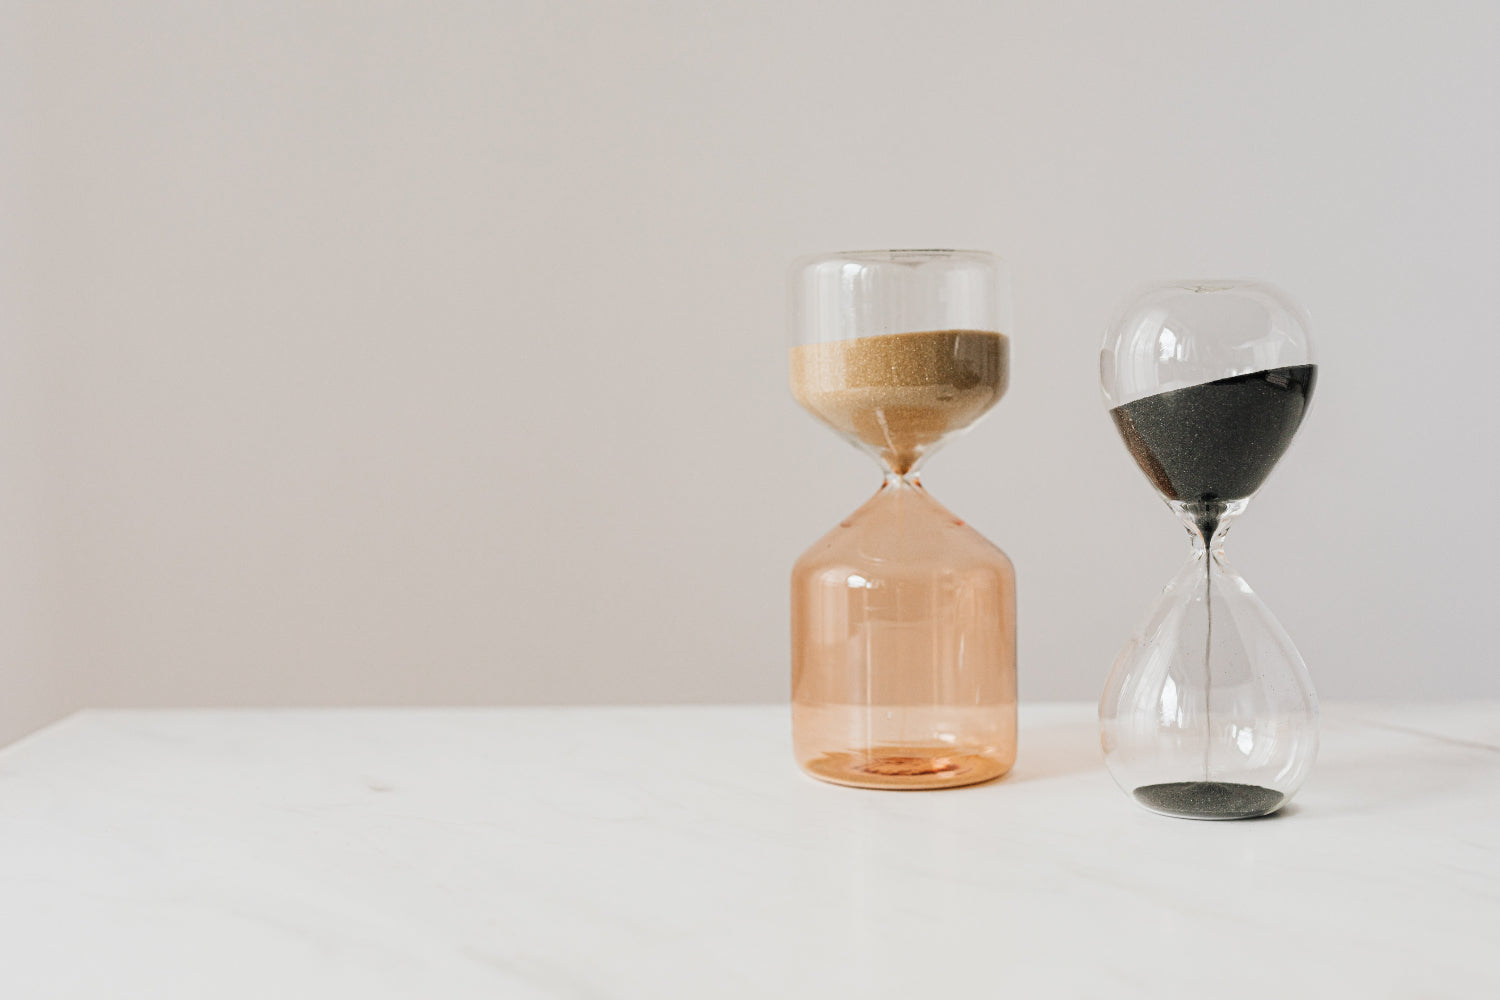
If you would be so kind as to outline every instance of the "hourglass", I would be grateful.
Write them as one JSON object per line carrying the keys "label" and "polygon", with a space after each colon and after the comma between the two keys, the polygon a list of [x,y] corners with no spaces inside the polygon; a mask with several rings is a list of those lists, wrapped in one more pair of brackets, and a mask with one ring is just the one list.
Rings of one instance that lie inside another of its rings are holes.
{"label": "hourglass", "polygon": [[868,788],[911,789],[951,787],[989,780],[1010,770],[1016,749],[1015,588],[1013,567],[1006,555],[933,499],[919,481],[918,469],[928,456],[991,409],[1007,388],[1009,292],[996,257],[975,251],[926,250],[842,253],[801,260],[790,271],[790,383],[798,403],[882,464],[885,480],[872,498],[806,551],[793,568],[791,602],[794,751],[804,770],[825,781]]}
{"label": "hourglass", "polygon": [[1241,819],[1270,814],[1290,800],[1310,771],[1317,747],[1317,705],[1305,664],[1282,627],[1225,559],[1224,536],[1281,457],[1303,420],[1316,380],[1306,318],[1282,292],[1262,282],[1190,281],[1151,287],[1132,300],[1103,340],[1100,378],[1108,410],[1132,457],[1187,528],[1193,547],[1189,558],[1117,659],[1100,705],[1101,733],[1108,768],[1121,787],[1147,808],[1161,814],[1198,819]]}

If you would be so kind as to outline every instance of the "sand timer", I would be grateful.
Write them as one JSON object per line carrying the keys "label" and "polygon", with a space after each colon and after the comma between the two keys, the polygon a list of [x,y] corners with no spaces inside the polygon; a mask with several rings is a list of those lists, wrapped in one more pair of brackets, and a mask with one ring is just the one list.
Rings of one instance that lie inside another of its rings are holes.
{"label": "sand timer", "polygon": [[1290,444],[1306,413],[1316,378],[1306,317],[1282,292],[1262,282],[1188,281],[1149,287],[1132,300],[1103,340],[1100,378],[1108,410],[1132,457],[1187,528],[1193,548],[1187,561],[1117,659],[1099,709],[1107,767],[1121,787],[1147,808],[1161,814],[1200,819],[1240,819],[1270,814],[1285,804],[1303,783],[1315,758],[1318,737],[1316,699],[1303,661],[1280,624],[1225,559],[1224,536]]}
{"label": "sand timer", "polygon": [[1008,374],[1008,290],[999,261],[988,253],[926,250],[839,253],[799,261],[790,271],[790,381],[794,396],[807,410],[878,460],[885,478],[875,495],[803,554],[794,567],[791,585],[794,750],[801,766],[818,779],[869,788],[921,789],[964,785],[999,777],[1012,767],[1016,746],[1015,589],[1013,568],[1006,555],[933,499],[920,483],[917,469],[940,445],[978,420],[1004,395]]}

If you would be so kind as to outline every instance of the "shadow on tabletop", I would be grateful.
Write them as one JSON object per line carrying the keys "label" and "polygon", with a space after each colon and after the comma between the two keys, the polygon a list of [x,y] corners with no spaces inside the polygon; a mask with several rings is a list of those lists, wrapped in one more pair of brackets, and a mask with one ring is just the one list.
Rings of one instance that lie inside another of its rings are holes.
{"label": "shadow on tabletop", "polygon": [[1011,772],[1000,780],[1008,784],[1058,778],[1093,771],[1104,772],[1104,763],[1097,724],[1091,720],[1086,723],[1073,722],[1024,728],[1020,734],[1017,762]]}

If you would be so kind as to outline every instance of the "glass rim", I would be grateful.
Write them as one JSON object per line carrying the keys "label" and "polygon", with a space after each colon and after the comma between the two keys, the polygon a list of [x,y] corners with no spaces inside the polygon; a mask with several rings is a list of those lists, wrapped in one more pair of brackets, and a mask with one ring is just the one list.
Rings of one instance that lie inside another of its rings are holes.
{"label": "glass rim", "polygon": [[1005,264],[1005,259],[990,251],[952,248],[895,248],[870,250],[843,250],[805,255],[794,260],[791,266],[794,270],[825,262],[843,260],[871,263],[915,263],[945,261]]}
{"label": "glass rim", "polygon": [[1134,291],[1138,296],[1157,291],[1180,291],[1195,294],[1212,294],[1256,288],[1267,289],[1274,292],[1279,290],[1268,281],[1258,278],[1239,277],[1235,278],[1182,278],[1153,281],[1139,284]]}

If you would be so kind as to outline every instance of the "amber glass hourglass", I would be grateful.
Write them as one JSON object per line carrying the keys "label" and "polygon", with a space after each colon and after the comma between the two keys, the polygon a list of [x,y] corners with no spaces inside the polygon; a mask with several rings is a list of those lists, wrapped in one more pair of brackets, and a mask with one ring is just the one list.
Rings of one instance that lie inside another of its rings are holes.
{"label": "amber glass hourglass", "polygon": [[790,271],[790,383],[800,405],[880,462],[885,478],[874,496],[801,555],[791,575],[793,749],[802,768],[825,781],[868,788],[921,789],[961,786],[991,779],[1008,772],[1016,753],[1015,574],[1006,555],[931,497],[917,477],[922,464],[939,446],[981,418],[1005,393],[1008,375],[1008,286],[997,258],[979,251],[923,250],[839,253],[800,260]]}

